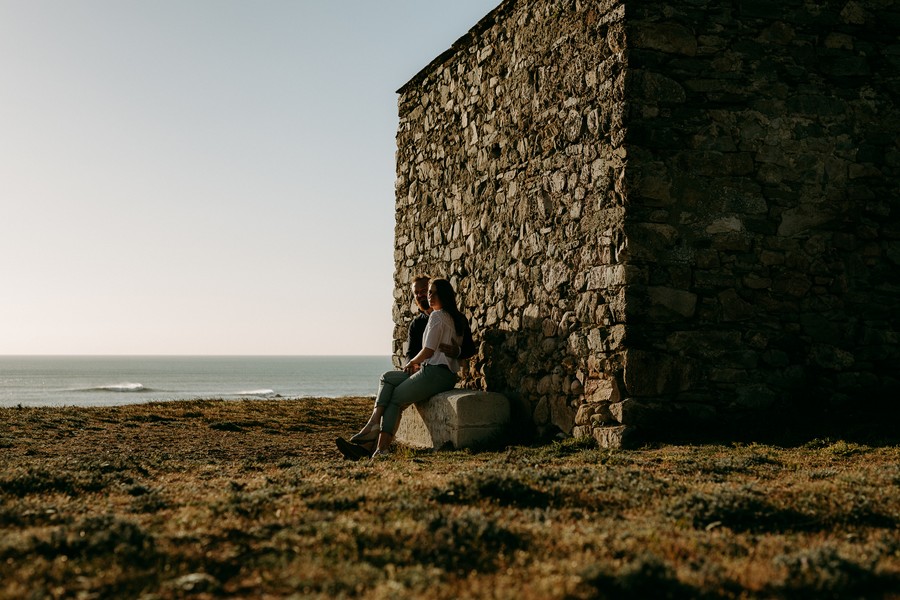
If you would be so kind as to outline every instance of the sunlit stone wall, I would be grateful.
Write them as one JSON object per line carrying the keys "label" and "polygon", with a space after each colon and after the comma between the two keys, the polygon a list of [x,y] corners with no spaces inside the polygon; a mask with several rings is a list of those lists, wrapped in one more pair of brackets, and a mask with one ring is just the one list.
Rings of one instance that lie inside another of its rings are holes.
{"label": "sunlit stone wall", "polygon": [[522,433],[563,431],[615,446],[678,427],[809,404],[824,408],[874,400],[897,389],[900,229],[898,222],[900,114],[896,102],[900,88],[900,13],[893,3],[877,0],[846,2],[681,0],[673,2],[506,1],[399,90],[395,259],[395,352],[399,358],[412,312],[410,279],[420,271],[451,278],[481,343],[479,355],[466,366],[465,386],[503,392],[513,399]]}

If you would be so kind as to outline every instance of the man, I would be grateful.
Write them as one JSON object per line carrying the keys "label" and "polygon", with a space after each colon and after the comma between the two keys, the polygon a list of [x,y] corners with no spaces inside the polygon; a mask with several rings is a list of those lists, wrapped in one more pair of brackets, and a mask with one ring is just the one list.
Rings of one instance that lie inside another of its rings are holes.
{"label": "man", "polygon": [[[418,354],[422,350],[423,335],[432,310],[428,302],[428,292],[430,281],[430,277],[426,275],[420,275],[414,278],[412,289],[415,302],[420,311],[412,321],[408,329],[408,333],[406,357],[407,362]],[[440,350],[446,354],[463,361],[474,356],[477,350],[475,346],[470,326],[467,321],[461,347],[441,343]]]}
{"label": "man", "polygon": [[415,302],[420,312],[415,316],[409,325],[407,339],[406,360],[408,362],[421,351],[424,332],[428,321],[428,318],[432,311],[427,297],[430,280],[429,276],[425,275],[419,275],[413,280],[412,290]]}
{"label": "man", "polygon": [[[419,275],[413,280],[412,289],[415,302],[420,312],[413,318],[408,329],[406,356],[407,363],[422,350],[424,332],[427,325],[429,316],[433,309],[429,306],[428,295],[430,277],[426,275]],[[440,344],[440,350],[449,356],[453,356],[459,360],[464,360],[474,356],[477,350],[470,327],[467,320],[462,342],[460,347],[450,344]],[[371,456],[374,449],[374,443],[354,443],[338,437],[336,442],[339,449],[346,459],[355,460]],[[417,371],[419,367],[416,365],[413,370]]]}

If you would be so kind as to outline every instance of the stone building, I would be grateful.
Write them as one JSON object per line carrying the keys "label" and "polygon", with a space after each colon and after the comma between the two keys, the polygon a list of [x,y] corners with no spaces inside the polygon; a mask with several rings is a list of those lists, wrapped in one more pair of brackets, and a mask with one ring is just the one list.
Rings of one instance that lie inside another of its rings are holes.
{"label": "stone building", "polygon": [[399,358],[413,306],[409,303],[411,278],[420,271],[450,278],[481,342],[479,355],[467,365],[464,386],[505,392],[521,422],[595,438],[603,446],[619,446],[635,433],[651,435],[679,424],[766,413],[787,405],[838,406],[892,397],[900,378],[900,222],[900,6],[892,0],[506,0],[399,90],[395,251],[395,352]]}

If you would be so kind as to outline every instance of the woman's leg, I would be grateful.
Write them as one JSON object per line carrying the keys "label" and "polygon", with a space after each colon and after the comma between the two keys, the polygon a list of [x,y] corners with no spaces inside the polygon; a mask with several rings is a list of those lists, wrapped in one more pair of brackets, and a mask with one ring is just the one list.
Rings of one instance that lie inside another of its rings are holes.
{"label": "woman's leg", "polygon": [[376,396],[375,403],[376,408],[380,407],[385,410],[390,403],[396,389],[412,377],[404,371],[400,370],[395,370],[383,373],[380,379],[378,392]]}
{"label": "woman's leg", "polygon": [[425,365],[422,369],[395,388],[382,417],[381,434],[378,439],[377,450],[385,450],[392,442],[398,426],[402,410],[411,404],[424,400],[438,393],[452,389],[455,385],[458,379],[454,373],[442,367]]}
{"label": "woman's leg", "polygon": [[389,404],[395,388],[410,377],[403,371],[395,371],[384,372],[380,379],[378,392],[376,396],[375,405],[371,416],[360,432],[350,438],[350,442],[359,443],[365,441],[374,441],[381,426],[381,420],[384,413]]}

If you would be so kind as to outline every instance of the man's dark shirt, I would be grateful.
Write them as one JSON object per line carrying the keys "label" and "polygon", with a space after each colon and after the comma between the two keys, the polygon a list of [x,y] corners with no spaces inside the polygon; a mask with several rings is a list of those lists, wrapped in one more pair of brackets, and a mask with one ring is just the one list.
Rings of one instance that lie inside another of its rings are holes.
{"label": "man's dark shirt", "polygon": [[[408,348],[406,356],[408,362],[421,351],[424,333],[428,321],[428,317],[425,313],[419,312],[417,316],[411,321],[408,331]],[[475,355],[477,351],[468,321],[465,324],[465,329],[458,359],[463,360],[467,359]]]}
{"label": "man's dark shirt", "polygon": [[424,333],[428,320],[429,316],[423,312],[419,312],[417,316],[411,321],[408,331],[408,349],[406,354],[407,362],[414,357],[421,351]]}

